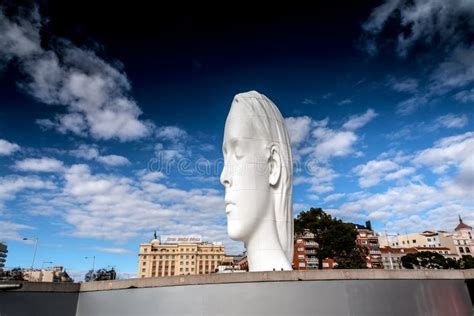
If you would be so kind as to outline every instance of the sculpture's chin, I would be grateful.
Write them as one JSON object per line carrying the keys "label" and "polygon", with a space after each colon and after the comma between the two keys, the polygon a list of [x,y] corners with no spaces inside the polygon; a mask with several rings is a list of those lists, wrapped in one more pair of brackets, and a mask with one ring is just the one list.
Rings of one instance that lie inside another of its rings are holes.
{"label": "sculpture's chin", "polygon": [[227,231],[229,238],[231,238],[233,240],[244,240],[244,235],[238,221],[234,221],[228,220]]}

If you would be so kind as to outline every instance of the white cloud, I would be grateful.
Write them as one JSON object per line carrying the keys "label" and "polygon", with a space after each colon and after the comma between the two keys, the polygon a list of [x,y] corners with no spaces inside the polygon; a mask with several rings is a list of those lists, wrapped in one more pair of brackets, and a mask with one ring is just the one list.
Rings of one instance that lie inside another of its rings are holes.
{"label": "white cloud", "polygon": [[60,172],[64,170],[63,162],[53,158],[41,157],[43,158],[29,158],[19,161],[15,162],[14,168],[21,171],[44,172]]}
{"label": "white cloud", "polygon": [[17,23],[12,23],[4,14],[2,10],[0,10],[0,43],[2,43],[3,58],[8,60],[15,56],[28,56],[41,51],[39,34],[37,30],[40,26],[40,15],[36,7],[28,16],[18,19]]}
{"label": "white cloud", "polygon": [[401,102],[397,105],[397,113],[403,115],[408,115],[414,112],[421,107],[425,105],[429,102],[429,98],[425,95],[416,95],[414,96],[409,98]]}
{"label": "white cloud", "polygon": [[7,221],[0,221],[0,240],[14,240],[19,241],[23,239],[23,237],[21,233],[20,235],[20,231],[26,230],[30,230],[34,229],[33,227],[26,225],[16,223]]}
{"label": "white cloud", "polygon": [[148,135],[153,127],[151,123],[142,121],[138,118],[142,112],[133,99],[127,95],[131,86],[126,75],[119,66],[108,63],[91,50],[78,47],[66,40],[59,40],[50,45],[51,49],[47,51],[41,47],[41,19],[36,9],[28,16],[21,16],[14,19],[9,19],[0,12],[0,56],[7,60],[16,59],[21,71],[28,77],[27,81],[20,84],[22,88],[41,102],[66,106],[66,113],[57,115],[54,119],[42,119],[37,122],[44,128],[55,128],[62,133],[71,133],[82,136],[89,135],[97,139],[118,139],[122,141],[134,140]]}
{"label": "white cloud", "polygon": [[318,103],[312,99],[308,98],[305,98],[302,102],[302,104],[309,105],[307,104],[315,105]]}
{"label": "white cloud", "polygon": [[405,177],[414,173],[415,173],[416,169],[412,167],[405,167],[407,168],[403,168],[391,173],[388,174],[383,178],[387,181],[395,180],[405,178]]}
{"label": "white cloud", "polygon": [[415,93],[418,91],[419,80],[412,78],[407,78],[400,80],[395,79],[397,78],[391,77],[390,77],[388,81],[388,85],[394,90],[398,92]]}
{"label": "white cloud", "polygon": [[307,169],[307,176],[295,176],[293,183],[295,186],[308,183],[309,187],[308,191],[318,193],[325,193],[330,192],[334,190],[334,186],[332,185],[332,181],[339,176],[334,170],[328,167],[324,167],[319,165],[311,166]]}
{"label": "white cloud", "polygon": [[[359,138],[354,131],[365,125],[378,115],[372,109],[368,109],[364,114],[350,116],[341,128],[329,128],[329,118],[317,121],[307,116],[295,117],[289,117],[285,119],[289,132],[293,150],[293,158],[298,164],[295,168],[295,174],[294,185],[305,184],[309,184],[308,191],[315,193],[322,194],[330,192],[334,190],[334,186],[332,182],[338,175],[333,169],[330,164],[331,159],[338,157],[345,157],[350,155],[359,156],[363,154],[353,149]],[[302,174],[296,176],[300,171]]]}
{"label": "white cloud", "polygon": [[312,133],[314,140],[314,148],[313,146],[314,156],[318,159],[322,161],[326,161],[333,157],[341,157],[346,156],[353,152],[353,146],[358,139],[357,135],[351,131],[339,131],[335,130],[325,127],[317,127]]}
{"label": "white cloud", "polygon": [[454,114],[449,114],[442,116],[437,119],[436,122],[437,123],[443,127],[448,128],[463,128],[468,123],[468,119],[467,115],[463,114],[456,115]]}
{"label": "white cloud", "polygon": [[417,184],[411,183],[405,186],[391,188],[383,193],[373,194],[355,201],[346,203],[341,206],[341,209],[347,213],[359,211],[366,211],[370,212],[381,211],[388,212],[393,215],[407,214],[413,212],[425,211],[434,206],[440,204],[439,192],[433,187],[423,184]]}
{"label": "white cloud", "polygon": [[449,137],[443,138],[436,143],[434,147],[418,152],[413,161],[414,163],[422,165],[430,166],[434,172],[441,173],[447,170],[451,166],[456,166],[468,161],[474,157],[474,132],[468,132],[463,134]]}
{"label": "white cloud", "polygon": [[287,126],[290,137],[290,140],[293,145],[297,145],[304,141],[308,137],[311,127],[312,119],[307,116],[303,116],[299,117],[291,117],[285,118],[285,122]]}
{"label": "white cloud", "polygon": [[100,156],[97,146],[91,145],[82,144],[76,149],[70,151],[69,153],[73,156],[84,159],[89,160],[93,160]]}
{"label": "white cloud", "polygon": [[130,250],[125,249],[123,248],[105,247],[98,247],[94,249],[96,249],[99,251],[108,253],[117,254],[126,254],[131,253]]}
{"label": "white cloud", "polygon": [[155,154],[158,158],[160,161],[160,163],[169,163],[173,161],[175,162],[185,156],[187,152],[186,151],[183,144],[172,145],[168,148],[164,148],[166,146],[161,143],[157,143],[154,148],[155,150]]}
{"label": "white cloud", "polygon": [[[474,48],[472,36],[474,29],[474,21],[472,17],[474,13],[474,5],[472,1],[460,0],[452,0],[448,2],[441,0],[388,0],[373,10],[369,18],[363,25],[364,31],[365,48],[372,55],[377,53],[382,46],[385,52],[392,43],[396,43],[395,50],[399,57],[406,57],[410,51],[423,46],[430,49],[426,59],[430,63],[424,66],[428,71],[429,81],[421,87],[418,87],[419,81],[412,79],[402,82],[394,79],[388,82],[396,91],[411,92],[413,96],[399,103],[397,107],[398,114],[407,115],[428,104],[436,97],[467,86],[474,82]],[[454,98],[462,102],[468,102],[472,99],[469,90],[456,93]],[[396,38],[390,35],[398,32]],[[450,56],[445,56],[448,51]]]}
{"label": "white cloud", "polygon": [[461,196],[454,194],[449,187],[440,186],[438,187],[431,186],[421,183],[408,183],[407,185],[391,188],[382,193],[362,195],[354,199],[343,204],[337,212],[346,218],[356,218],[360,217],[383,221],[387,224],[387,229],[400,232],[411,232],[440,229],[449,230],[453,230],[456,225],[457,214],[460,214],[469,220],[474,221],[474,206],[472,203],[472,192],[468,195]]}
{"label": "white cloud", "polygon": [[97,158],[97,162],[98,161],[110,166],[122,166],[130,164],[130,161],[126,158],[122,156],[116,155],[108,155],[104,156],[101,156]]}
{"label": "white cloud", "polygon": [[340,100],[342,101],[338,102],[338,105],[344,105],[351,104],[353,103],[351,99],[343,99],[345,100]]}
{"label": "white cloud", "polygon": [[446,92],[456,88],[461,88],[473,82],[474,82],[474,46],[468,47],[458,46],[446,60],[437,66],[431,75],[431,90],[435,93]]}
{"label": "white cloud", "polygon": [[387,40],[383,32],[390,18],[392,29],[395,23],[399,24],[398,34],[396,37],[396,51],[402,57],[406,56],[408,51],[418,43],[430,44],[436,41],[439,45],[456,46],[459,42],[469,38],[469,31],[474,27],[474,23],[470,19],[474,11],[474,5],[472,1],[460,0],[452,0],[448,2],[441,0],[388,0],[373,10],[368,20],[364,23],[363,28],[365,32],[365,48],[370,53],[375,55],[378,51],[378,47],[381,41]]}
{"label": "white cloud", "polygon": [[[440,229],[451,230],[455,227],[456,215],[460,214],[474,222],[474,206],[473,202],[474,190],[474,135],[471,131],[460,135],[442,138],[432,147],[417,152],[412,160],[415,164],[431,167],[434,172],[445,172],[451,167],[456,172],[446,173],[436,181],[434,185],[429,185],[422,182],[420,176],[413,176],[410,181],[398,182],[398,186],[392,187],[381,193],[359,192],[349,194],[345,203],[336,212],[348,218],[356,218],[361,216],[371,219],[387,222],[387,228],[396,231],[404,230],[415,231],[421,231],[429,229]],[[365,177],[375,177],[368,172],[374,170],[376,181],[385,180],[394,180],[413,175],[416,170],[412,167],[396,167],[389,163],[377,163],[381,166],[376,169],[376,162],[357,167],[359,172],[366,171]],[[383,172],[377,172],[385,169],[384,165],[395,171]],[[369,165],[374,165],[370,169]]]}
{"label": "white cloud", "polygon": [[0,140],[0,156],[7,156],[12,154],[20,149],[20,146],[14,143],[11,143],[5,140],[1,139]]}
{"label": "white cloud", "polygon": [[332,194],[324,198],[324,202],[327,203],[333,202],[339,200],[345,196],[347,194],[343,193],[334,193],[336,194]]}
{"label": "white cloud", "polygon": [[14,199],[17,193],[24,190],[32,190],[53,189],[55,185],[49,181],[45,181],[40,179],[36,177],[29,176],[25,177],[23,176],[9,175],[10,176],[0,177],[0,209],[2,209],[5,201]]}
{"label": "white cloud", "polygon": [[176,142],[180,141],[184,139],[188,136],[186,131],[176,126],[163,126],[165,127],[160,127],[156,130],[156,134],[157,138],[161,141],[169,141]]}
{"label": "white cloud", "polygon": [[464,90],[459,92],[454,95],[454,98],[459,101],[464,103],[473,102],[474,102],[474,89],[470,89],[472,90]]}
{"label": "white cloud", "polygon": [[[234,253],[242,251],[242,244],[230,240],[227,235],[223,197],[222,193],[217,190],[204,188],[185,190],[166,185],[160,181],[167,178],[162,174],[157,172],[150,173],[143,171],[129,177],[104,174],[94,174],[87,165],[74,165],[64,170],[64,179],[58,181],[58,187],[53,194],[34,194],[34,200],[29,200],[27,212],[36,215],[35,210],[43,210],[46,206],[54,208],[57,212],[49,215],[62,218],[66,223],[64,232],[70,236],[119,242],[123,242],[133,237],[143,236],[145,232],[149,232],[157,229],[159,234],[175,234],[179,233],[198,234],[202,235],[205,240],[225,242],[227,252]],[[104,247],[103,251],[118,251],[109,249],[114,247]]]}
{"label": "white cloud", "polygon": [[398,169],[399,165],[391,161],[387,160],[382,160],[378,161],[376,160],[372,160],[365,164],[357,166],[353,170],[359,177],[359,183],[360,187],[365,188],[373,186],[379,183],[384,176],[388,173]]}
{"label": "white cloud", "polygon": [[126,158],[122,156],[116,155],[100,155],[98,147],[94,145],[88,145],[82,144],[76,149],[70,151],[70,154],[76,157],[88,160],[94,160],[109,166],[120,166],[129,165],[130,161]]}
{"label": "white cloud", "polygon": [[343,124],[343,128],[347,129],[348,130],[355,130],[364,126],[378,115],[373,109],[368,109],[365,114],[351,116],[348,121]]}

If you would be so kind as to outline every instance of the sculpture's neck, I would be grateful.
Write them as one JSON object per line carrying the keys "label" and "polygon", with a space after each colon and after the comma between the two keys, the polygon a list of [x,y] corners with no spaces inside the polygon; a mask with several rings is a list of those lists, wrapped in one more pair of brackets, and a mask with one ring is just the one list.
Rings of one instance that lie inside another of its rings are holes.
{"label": "sculpture's neck", "polygon": [[292,270],[291,264],[285,254],[278,239],[278,235],[276,229],[274,221],[266,220],[261,223],[259,227],[246,243],[247,253],[247,258],[250,272],[257,271],[271,271]]}

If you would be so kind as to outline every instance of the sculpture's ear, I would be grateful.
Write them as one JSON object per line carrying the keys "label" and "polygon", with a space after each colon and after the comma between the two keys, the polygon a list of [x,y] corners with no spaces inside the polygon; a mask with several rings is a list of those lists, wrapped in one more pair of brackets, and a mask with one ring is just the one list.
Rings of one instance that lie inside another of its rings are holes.
{"label": "sculpture's ear", "polygon": [[270,148],[269,170],[269,181],[270,185],[275,186],[278,182],[280,178],[281,174],[281,167],[282,169],[281,162],[280,149],[278,145],[276,144],[272,144]]}

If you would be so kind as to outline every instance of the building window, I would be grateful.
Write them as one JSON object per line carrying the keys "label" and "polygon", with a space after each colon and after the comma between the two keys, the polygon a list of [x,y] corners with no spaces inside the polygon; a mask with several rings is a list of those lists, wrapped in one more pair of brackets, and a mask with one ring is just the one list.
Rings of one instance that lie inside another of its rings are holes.
{"label": "building window", "polygon": [[305,257],[305,256],[300,254],[299,256],[298,254],[298,259],[304,259]]}
{"label": "building window", "polygon": [[146,262],[142,262],[144,263],[141,265],[145,266],[146,264]]}
{"label": "building window", "polygon": [[416,240],[414,238],[413,243],[416,243]]}
{"label": "building window", "polygon": [[431,241],[431,238],[427,238],[427,241]]}
{"label": "building window", "polygon": [[460,253],[464,253],[464,251],[463,247],[459,247]]}
{"label": "building window", "polygon": [[144,252],[147,252],[148,248],[144,248]]}
{"label": "building window", "polygon": [[145,255],[144,254],[143,259],[147,259],[147,256]]}
{"label": "building window", "polygon": [[145,272],[147,270],[144,268],[143,267],[142,272]]}
{"label": "building window", "polygon": [[466,253],[470,253],[470,248],[469,247],[465,247]]}

